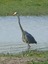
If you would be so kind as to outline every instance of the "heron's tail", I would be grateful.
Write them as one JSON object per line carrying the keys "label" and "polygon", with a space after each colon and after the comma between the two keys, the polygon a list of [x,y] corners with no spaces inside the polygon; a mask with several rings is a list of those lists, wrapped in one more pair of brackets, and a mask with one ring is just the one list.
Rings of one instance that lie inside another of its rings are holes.
{"label": "heron's tail", "polygon": [[21,30],[23,33],[23,29],[20,22],[20,17],[18,15],[18,22]]}

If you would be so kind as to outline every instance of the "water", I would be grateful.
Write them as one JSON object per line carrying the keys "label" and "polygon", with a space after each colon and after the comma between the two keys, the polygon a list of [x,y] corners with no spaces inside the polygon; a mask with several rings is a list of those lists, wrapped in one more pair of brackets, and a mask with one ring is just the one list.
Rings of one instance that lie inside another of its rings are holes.
{"label": "water", "polygon": [[[18,24],[18,18],[15,16],[7,16],[3,17],[0,17],[0,53],[15,53],[19,52],[24,51],[27,49],[27,44],[22,41],[22,34],[20,28]],[[34,49],[41,50],[48,50],[48,16],[20,16],[21,26],[22,24],[23,29],[30,33],[30,34],[34,36],[34,37],[37,42],[37,46],[36,44],[32,44],[30,45],[32,50],[36,50]]]}

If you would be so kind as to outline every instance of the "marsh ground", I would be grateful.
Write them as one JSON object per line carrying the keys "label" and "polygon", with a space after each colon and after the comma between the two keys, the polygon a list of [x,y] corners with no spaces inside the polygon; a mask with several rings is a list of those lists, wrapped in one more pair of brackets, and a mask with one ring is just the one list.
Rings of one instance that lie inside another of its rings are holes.
{"label": "marsh ground", "polygon": [[21,52],[23,53],[12,55],[14,54],[1,54],[0,57],[0,64],[48,64],[48,51],[43,51],[45,52],[39,51],[41,52],[37,51],[29,51],[31,52],[25,51],[27,52]]}

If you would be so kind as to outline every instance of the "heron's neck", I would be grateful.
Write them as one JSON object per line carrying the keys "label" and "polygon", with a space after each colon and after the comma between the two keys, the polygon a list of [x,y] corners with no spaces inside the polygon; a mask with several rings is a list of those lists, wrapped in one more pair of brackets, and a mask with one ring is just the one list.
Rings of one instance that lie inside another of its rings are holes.
{"label": "heron's neck", "polygon": [[18,19],[18,21],[20,28],[22,32],[24,31],[22,27],[20,22],[20,18],[19,15],[17,15]]}

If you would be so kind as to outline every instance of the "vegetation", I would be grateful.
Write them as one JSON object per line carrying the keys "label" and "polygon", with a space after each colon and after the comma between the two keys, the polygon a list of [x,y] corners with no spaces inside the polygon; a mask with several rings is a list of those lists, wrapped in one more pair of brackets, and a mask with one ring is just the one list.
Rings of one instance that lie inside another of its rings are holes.
{"label": "vegetation", "polygon": [[[23,52],[18,54],[14,54],[15,55],[7,53],[7,54],[0,54],[0,63],[2,63],[2,64],[8,64],[6,62],[9,62],[9,64],[10,64],[11,61],[11,64],[13,63],[13,64],[16,64],[15,62],[17,62],[17,64],[19,64],[20,63],[21,64],[22,63],[22,64],[48,64],[48,51],[43,51],[43,52],[42,51],[26,51],[26,52]],[[2,59],[5,59],[2,61]],[[19,61],[17,62],[17,61]],[[20,62],[18,63],[18,62]],[[13,62],[14,62],[14,63]]]}
{"label": "vegetation", "polygon": [[17,11],[21,14],[19,15],[48,15],[48,0],[2,0],[4,1],[0,0],[0,16],[4,16],[11,15],[15,12],[13,11]]}

